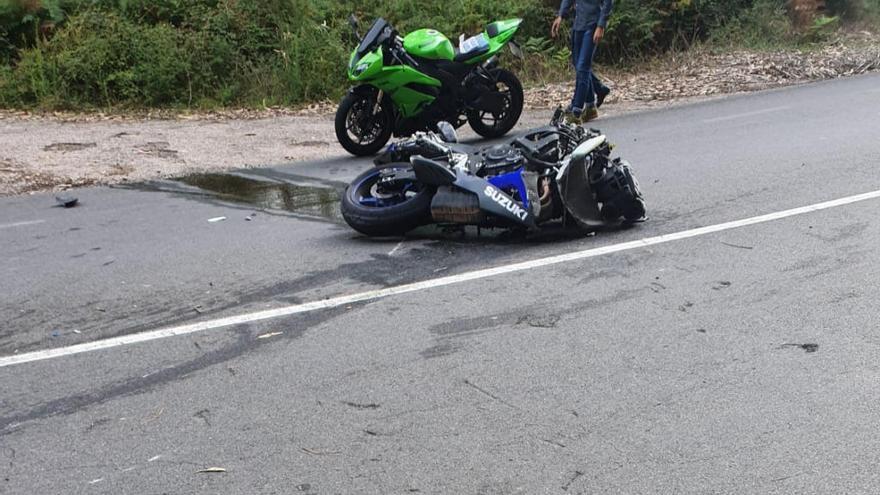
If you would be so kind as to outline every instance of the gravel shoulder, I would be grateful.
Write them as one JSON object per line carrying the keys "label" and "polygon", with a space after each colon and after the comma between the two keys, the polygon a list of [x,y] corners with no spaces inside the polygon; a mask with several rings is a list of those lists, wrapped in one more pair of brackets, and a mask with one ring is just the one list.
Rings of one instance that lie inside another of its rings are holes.
{"label": "gravel shoulder", "polygon": [[[179,176],[191,173],[266,166],[309,160],[317,160],[345,154],[335,141],[333,129],[333,102],[325,102],[302,109],[235,110],[181,115],[154,113],[126,115],[80,114],[33,114],[25,112],[0,111],[0,195],[11,195],[91,185],[113,184]],[[614,90],[594,126],[601,127],[603,118],[654,108],[685,104],[740,93],[860,74],[880,69],[880,36],[865,32],[813,51],[733,52],[718,54],[695,50],[625,70],[600,71]],[[572,90],[572,81],[529,88],[526,92],[527,108],[518,128],[525,128],[544,123],[555,106],[565,103]]]}

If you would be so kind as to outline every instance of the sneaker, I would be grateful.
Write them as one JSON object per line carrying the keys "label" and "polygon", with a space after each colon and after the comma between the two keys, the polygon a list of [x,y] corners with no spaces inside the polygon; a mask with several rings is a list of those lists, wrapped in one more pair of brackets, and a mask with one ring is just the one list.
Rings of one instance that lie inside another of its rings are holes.
{"label": "sneaker", "polygon": [[596,92],[596,108],[601,107],[604,102],[606,98],[611,92],[610,88],[606,87]]}
{"label": "sneaker", "polygon": [[595,106],[591,106],[584,109],[580,116],[580,122],[585,123],[594,120],[599,116],[597,108]]}
{"label": "sneaker", "polygon": [[569,109],[563,113],[563,119],[571,124],[577,125],[581,124],[581,113],[573,111]]}

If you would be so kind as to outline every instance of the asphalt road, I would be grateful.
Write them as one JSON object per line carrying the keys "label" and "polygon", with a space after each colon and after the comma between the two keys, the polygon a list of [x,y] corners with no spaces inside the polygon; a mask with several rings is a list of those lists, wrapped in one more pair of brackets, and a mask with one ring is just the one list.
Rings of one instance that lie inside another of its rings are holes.
{"label": "asphalt road", "polygon": [[[880,406],[880,317],[880,200],[874,199],[694,237],[352,304],[0,368],[0,494],[351,493],[880,493]],[[615,151],[633,163],[647,195],[651,221],[636,228],[584,237],[549,235],[532,239],[450,234],[427,229],[405,239],[369,240],[356,235],[335,217],[332,192],[310,186],[340,186],[369,165],[349,158],[248,172],[276,182],[271,188],[237,178],[190,178],[188,183],[77,190],[81,207],[58,209],[48,194],[0,199],[0,358],[195,322],[240,315],[679,232],[880,190],[880,75],[871,75],[608,119],[596,123],[619,145]],[[211,195],[191,184],[226,192]]]}

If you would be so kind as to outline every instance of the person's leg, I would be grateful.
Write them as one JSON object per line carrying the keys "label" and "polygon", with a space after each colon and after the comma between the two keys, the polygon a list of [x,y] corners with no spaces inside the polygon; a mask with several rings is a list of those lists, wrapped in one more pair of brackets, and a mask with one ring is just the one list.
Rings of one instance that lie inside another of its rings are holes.
{"label": "person's leg", "polygon": [[601,106],[605,99],[611,91],[595,74],[596,73],[591,71],[591,76],[592,86],[596,96],[596,106],[597,108]]}
{"label": "person's leg", "polygon": [[595,108],[595,95],[593,91],[592,80],[592,63],[595,50],[595,45],[593,41],[593,29],[584,32],[580,45],[576,64],[577,78],[577,89],[572,104],[573,109],[577,112],[577,109]]}
{"label": "person's leg", "polygon": [[579,114],[582,109],[577,103],[583,99],[583,94],[586,90],[583,85],[578,73],[579,60],[582,52],[582,43],[585,36],[585,31],[576,31],[572,31],[572,40],[571,44],[572,50],[572,63],[576,73],[576,79],[575,90],[569,107],[569,111]]}

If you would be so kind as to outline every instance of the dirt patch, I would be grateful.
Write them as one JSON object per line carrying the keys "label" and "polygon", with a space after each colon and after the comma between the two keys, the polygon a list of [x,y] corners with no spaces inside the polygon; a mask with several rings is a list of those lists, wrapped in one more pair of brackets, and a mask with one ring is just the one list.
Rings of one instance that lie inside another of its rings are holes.
{"label": "dirt patch", "polygon": [[[827,79],[851,76],[880,70],[880,36],[867,32],[849,34],[834,43],[815,50],[782,50],[767,52],[736,51],[727,53],[716,53],[706,50],[695,49],[682,54],[675,54],[626,70],[596,70],[613,90],[607,101],[611,104],[634,103],[649,106],[687,98],[697,98],[768,89]],[[527,105],[536,108],[557,104],[570,98],[573,88],[571,83],[560,83],[526,90]]]}
{"label": "dirt patch", "polygon": [[7,159],[0,158],[0,195],[15,195],[47,190],[63,190],[71,188],[93,185],[95,181],[88,178],[74,178],[57,175],[33,169]]}
{"label": "dirt patch", "polygon": [[53,143],[44,147],[43,150],[46,151],[52,151],[65,152],[78,151],[98,146],[93,142],[91,143]]}

